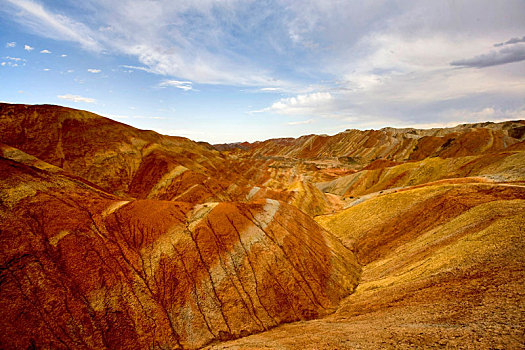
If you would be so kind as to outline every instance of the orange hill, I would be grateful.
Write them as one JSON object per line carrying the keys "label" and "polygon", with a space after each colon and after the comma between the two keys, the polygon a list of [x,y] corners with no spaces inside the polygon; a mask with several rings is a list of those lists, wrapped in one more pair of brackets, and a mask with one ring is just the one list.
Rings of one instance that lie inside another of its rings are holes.
{"label": "orange hill", "polygon": [[525,122],[480,123],[440,129],[420,130],[414,129],[348,130],[334,136],[315,135],[250,143],[211,145],[134,128],[91,113],[63,107],[0,104],[0,349],[41,348],[66,349],[194,349],[205,347],[212,349],[271,349],[440,348],[525,348],[525,238]]}

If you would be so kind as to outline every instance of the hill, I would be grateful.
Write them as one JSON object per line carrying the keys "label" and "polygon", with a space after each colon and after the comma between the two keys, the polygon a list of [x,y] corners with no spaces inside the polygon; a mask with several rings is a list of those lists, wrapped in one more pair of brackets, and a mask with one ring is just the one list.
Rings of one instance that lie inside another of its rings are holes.
{"label": "hill", "polygon": [[495,348],[520,349],[524,343],[523,328],[525,324],[523,284],[525,280],[525,260],[523,235],[525,231],[525,187],[485,184],[464,184],[448,181],[374,198],[334,215],[317,218],[319,223],[339,237],[345,245],[355,252],[364,269],[356,292],[344,299],[335,313],[319,320],[283,325],[267,332],[210,347],[214,349],[298,349],[454,348]]}
{"label": "hill", "polygon": [[0,104],[0,348],[107,349],[198,349],[238,349],[271,348],[275,349],[436,348],[525,348],[525,237],[525,121],[467,124],[451,128],[421,130],[413,129],[349,130],[333,136],[315,135],[250,143],[212,145],[134,128],[88,112],[50,105],[39,106]]}

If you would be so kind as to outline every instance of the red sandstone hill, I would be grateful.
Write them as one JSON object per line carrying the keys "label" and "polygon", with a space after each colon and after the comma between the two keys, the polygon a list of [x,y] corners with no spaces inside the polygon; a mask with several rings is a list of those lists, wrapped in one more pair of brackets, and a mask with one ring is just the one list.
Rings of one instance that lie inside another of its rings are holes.
{"label": "red sandstone hill", "polygon": [[356,286],[360,269],[352,253],[305,214],[292,206],[269,199],[246,203],[213,203],[194,205],[190,203],[153,200],[123,200],[92,187],[54,167],[3,145],[0,160],[1,233],[0,244],[1,279],[0,318],[0,343],[3,348],[104,348],[117,349],[146,348],[153,346],[197,348],[212,341],[231,339],[266,330],[284,322],[315,318],[334,311],[341,299],[351,293]]}
{"label": "red sandstone hill", "polygon": [[521,121],[463,125],[453,128],[422,130],[411,129],[349,130],[334,136],[309,135],[299,138],[216,146],[140,130],[91,113],[57,106],[35,106],[0,104],[0,349],[186,349],[207,348],[257,349],[456,348],[525,348],[525,267],[525,123]]}
{"label": "red sandstone hill", "polygon": [[35,106],[0,104],[0,141],[92,182],[109,192],[143,198],[179,199],[197,202],[207,199],[226,199],[229,184],[223,180],[231,175],[227,166],[219,153],[203,145],[181,137],[164,136],[154,132],[141,130],[129,126],[91,113],[63,107],[46,105]]}
{"label": "red sandstone hill", "polygon": [[525,344],[525,295],[523,287],[525,283],[525,187],[503,184],[457,183],[454,179],[444,182],[375,197],[338,213],[317,218],[319,223],[339,237],[346,246],[355,251],[363,269],[358,287],[355,292],[343,300],[335,313],[318,320],[281,325],[269,331],[208,347],[212,349],[429,349],[522,349]]}
{"label": "red sandstone hill", "polygon": [[[87,112],[63,107],[46,105],[36,106],[0,104],[0,141],[34,156],[95,184],[107,192],[126,197],[184,201],[194,203],[221,201],[243,201],[250,198],[254,187],[265,189],[272,175],[271,165],[265,161],[229,158],[203,143],[197,143],[185,138],[160,135],[152,131],[145,131]],[[320,214],[330,211],[332,204],[314,185],[296,186],[298,178],[283,186],[268,189],[266,197],[299,204],[302,208],[312,214]]]}
{"label": "red sandstone hill", "polygon": [[365,166],[373,160],[381,158],[393,161],[421,160],[428,157],[439,156],[444,158],[462,156],[476,155],[503,150],[515,144],[525,140],[525,121],[509,121],[500,123],[488,123],[466,124],[452,128],[420,129],[404,129],[386,128],[379,130],[347,130],[334,136],[320,135],[309,135],[296,138],[273,139],[250,144],[244,143],[242,149],[249,149],[251,154],[255,156],[263,156],[282,157],[302,159],[323,159],[344,157],[349,160]]}

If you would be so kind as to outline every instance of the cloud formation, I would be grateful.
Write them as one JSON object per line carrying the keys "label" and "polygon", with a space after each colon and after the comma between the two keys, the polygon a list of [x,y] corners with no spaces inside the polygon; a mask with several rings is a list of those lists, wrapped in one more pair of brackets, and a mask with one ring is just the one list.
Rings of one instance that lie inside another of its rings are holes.
{"label": "cloud formation", "polygon": [[68,100],[75,102],[94,103],[96,102],[96,100],[92,98],[84,97],[78,95],[66,94],[64,95],[58,95],[57,97],[61,99]]}
{"label": "cloud formation", "polygon": [[126,65],[120,65],[120,67],[129,69],[130,70],[137,70],[144,71],[149,73],[153,73],[152,70],[147,67],[138,66]]}
{"label": "cloud formation", "polygon": [[17,61],[18,62],[23,61],[25,62],[26,60],[21,58],[15,57],[7,56],[3,58],[5,58],[5,59],[13,61]]}
{"label": "cloud formation", "polygon": [[510,47],[506,47],[498,51],[493,51],[486,54],[479,55],[472,58],[453,61],[450,64],[453,66],[481,68],[511,63],[518,62],[525,60],[525,45],[521,44]]}
{"label": "cloud formation", "polygon": [[313,123],[314,119],[310,119],[306,120],[298,121],[288,122],[285,124],[290,125],[292,126],[295,125],[302,125],[309,124]]}
{"label": "cloud formation", "polygon": [[5,0],[14,10],[13,14],[17,20],[34,31],[54,39],[73,41],[80,44],[87,49],[96,50],[100,49],[99,44],[92,37],[91,30],[85,25],[74,20],[64,15],[52,13],[46,9],[39,3],[29,0]]}
{"label": "cloud formation", "polygon": [[299,95],[294,97],[282,98],[278,101],[274,103],[269,107],[259,111],[254,112],[272,112],[284,115],[316,115],[326,114],[324,113],[330,106],[330,105],[334,100],[333,96],[328,92],[317,92],[315,93]]}
{"label": "cloud formation", "polygon": [[[140,0],[125,2],[116,7],[114,1],[104,0],[96,0],[86,1],[81,7],[90,13],[90,22],[84,21],[88,14],[80,16],[55,10],[50,2],[44,5],[36,1],[28,0],[6,0],[10,6],[5,10],[12,14],[15,20],[39,34],[59,40],[73,41],[92,51],[118,53],[134,57],[152,73],[170,76],[203,83],[255,86],[266,85],[274,85],[278,83],[265,68],[252,60],[251,53],[241,53],[236,49],[242,45],[241,40],[250,35],[264,35],[262,42],[266,42],[272,33],[268,33],[268,9],[262,4],[250,1],[232,0],[218,2],[210,0],[203,0],[191,2],[151,1]],[[232,32],[230,24],[235,24],[240,32]],[[278,8],[285,6],[277,1]],[[241,25],[243,21],[247,21],[247,25]]]}
{"label": "cloud formation", "polygon": [[500,43],[497,43],[493,45],[496,47],[498,47],[506,45],[520,43],[525,42],[525,36],[524,36],[520,38],[512,38],[504,42]]}
{"label": "cloud formation", "polygon": [[8,61],[1,62],[1,66],[15,67],[24,66],[25,66],[26,62],[26,59],[19,58],[17,57],[6,56],[4,57],[3,58]]}
{"label": "cloud formation", "polygon": [[6,43],[6,48],[12,48],[16,47],[16,42],[10,42]]}
{"label": "cloud formation", "polygon": [[34,48],[35,47],[30,47],[32,46],[26,44],[25,46],[24,44],[24,50],[29,51],[29,52],[33,50]]}
{"label": "cloud formation", "polygon": [[51,51],[50,51],[46,49],[42,50],[41,49],[40,53],[45,54],[51,54]]}
{"label": "cloud formation", "polygon": [[88,72],[96,74],[96,73],[100,73],[102,71],[99,69],[87,69]]}
{"label": "cloud formation", "polygon": [[[153,79],[160,79],[159,87],[173,87],[186,91],[209,84],[226,86],[228,91],[237,90],[241,99],[248,95],[254,98],[244,110],[256,109],[258,117],[301,116],[301,121],[336,121],[345,127],[379,127],[389,125],[431,124],[437,115],[446,123],[462,119],[445,114],[464,110],[464,115],[474,117],[474,112],[488,108],[498,111],[521,110],[525,93],[525,23],[525,2],[521,0],[505,0],[505,6],[494,0],[435,1],[427,0],[415,1],[401,0],[394,3],[383,1],[269,0],[264,2],[249,0],[196,0],[192,1],[146,0],[125,0],[117,4],[111,0],[87,0],[80,3],[69,0],[58,2],[35,0],[7,0],[0,12],[37,34],[58,40],[73,42],[85,51],[120,58],[120,70],[137,71],[159,75],[147,81],[151,88]],[[147,74],[137,74],[130,79],[147,79]],[[97,66],[111,75],[111,67]],[[486,118],[500,118],[495,113]],[[491,69],[457,69],[487,67]],[[86,68],[74,67],[78,72]]]}
{"label": "cloud formation", "polygon": [[185,91],[193,90],[192,83],[193,82],[187,81],[168,80],[164,80],[158,85],[161,87],[173,87],[184,90]]}

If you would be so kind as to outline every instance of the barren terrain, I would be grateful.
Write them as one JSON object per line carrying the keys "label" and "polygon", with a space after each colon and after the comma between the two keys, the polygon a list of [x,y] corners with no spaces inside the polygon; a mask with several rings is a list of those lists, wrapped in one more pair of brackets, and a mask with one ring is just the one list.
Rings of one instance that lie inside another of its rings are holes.
{"label": "barren terrain", "polygon": [[460,125],[453,128],[419,130],[415,129],[347,130],[334,136],[318,135],[214,146],[131,127],[91,113],[58,106],[0,104],[0,349],[288,349],[467,348],[525,349],[525,121]]}

